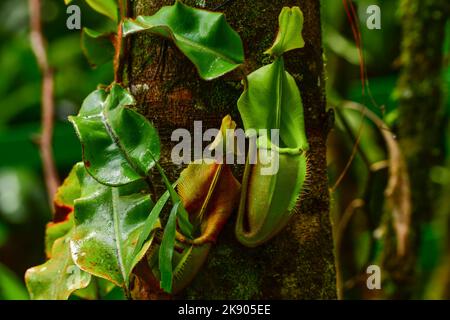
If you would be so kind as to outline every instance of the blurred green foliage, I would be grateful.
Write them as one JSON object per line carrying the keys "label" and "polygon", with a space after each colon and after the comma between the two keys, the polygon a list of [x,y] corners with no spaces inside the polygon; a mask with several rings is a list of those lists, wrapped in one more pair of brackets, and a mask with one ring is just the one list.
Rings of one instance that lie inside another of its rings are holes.
{"label": "blurred green foliage", "polygon": [[[399,1],[375,0],[354,0],[359,18],[363,52],[370,86],[363,93],[359,71],[359,57],[349,22],[341,1],[326,1],[323,5],[324,44],[327,64],[327,93],[330,107],[336,107],[342,99],[360,103],[378,115],[391,128],[394,139],[399,116],[395,90],[400,66],[398,59],[402,34],[399,17]],[[343,298],[372,298],[387,297],[394,292],[393,284],[387,281],[383,281],[383,292],[381,296],[373,295],[364,290],[365,284],[359,278],[368,264],[381,264],[384,242],[380,239],[384,231],[386,210],[383,203],[387,175],[386,171],[369,176],[364,157],[372,164],[380,164],[382,160],[387,158],[386,147],[376,127],[369,121],[365,120],[361,131],[361,113],[345,110],[344,115],[351,129],[352,138],[345,129],[341,120],[337,118],[335,130],[332,134],[329,145],[330,163],[330,179],[332,185],[338,178],[351,155],[356,137],[360,136],[360,146],[342,184],[332,196],[332,206],[335,223],[339,222],[354,199],[361,198],[369,201],[369,205],[362,209],[355,209],[345,230],[339,255],[342,276]],[[422,275],[414,298],[431,298],[436,299],[449,298],[448,278],[449,262],[449,231],[450,201],[448,194],[450,187],[450,125],[446,139],[447,143],[446,156],[447,166],[434,167],[430,174],[431,179],[442,188],[441,197],[436,200],[438,209],[432,222],[421,227],[421,243],[419,248],[414,248],[418,253],[417,269]],[[450,113],[450,101],[448,97],[450,85],[450,69],[448,64],[450,51],[450,23],[447,23],[446,37],[444,41],[445,57],[442,84],[447,111],[446,118]],[[366,26],[366,8],[373,3],[381,7],[382,30],[369,30]],[[372,179],[370,186],[367,179]]]}

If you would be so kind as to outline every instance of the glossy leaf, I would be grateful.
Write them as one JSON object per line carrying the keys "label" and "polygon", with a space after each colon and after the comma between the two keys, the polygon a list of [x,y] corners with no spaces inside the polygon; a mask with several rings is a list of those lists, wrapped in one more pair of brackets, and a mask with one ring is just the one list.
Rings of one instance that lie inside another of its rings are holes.
{"label": "glossy leaf", "polygon": [[142,257],[150,244],[151,238],[137,255],[133,255],[135,246],[141,232],[147,216],[151,209],[152,205],[145,182],[140,181],[116,188],[101,185],[88,174],[82,165],[79,165],[77,170],[82,190],[81,198],[75,201],[75,230],[72,236],[71,245],[73,259],[81,269],[94,275],[111,281],[115,284],[126,289],[128,285],[129,276],[133,268]]}
{"label": "glossy leaf", "polygon": [[302,100],[296,83],[294,79],[284,68],[283,58],[277,58],[272,64],[262,67],[248,76],[248,87],[244,92],[238,101],[238,108],[242,118],[246,130],[251,129],[259,130],[276,129],[280,129],[279,133],[282,147],[304,150],[308,150],[308,145],[305,132]]}
{"label": "glossy leaf", "polygon": [[76,130],[83,148],[83,159],[87,170],[94,178],[103,184],[114,186],[123,185],[144,178],[160,157],[160,145],[157,131],[145,117],[126,107],[135,103],[134,99],[129,92],[115,83],[109,93],[102,89],[94,91],[86,98],[78,115],[69,118]]}
{"label": "glossy leaf", "polygon": [[291,8],[287,7],[283,8],[279,16],[279,30],[275,41],[272,47],[265,52],[277,57],[288,51],[304,47],[304,41],[302,36],[303,22],[304,21],[303,14],[299,7],[295,6]]}
{"label": "glossy leaf", "polygon": [[134,20],[126,20],[123,25],[123,32],[125,36],[137,32],[146,30],[158,35],[172,39],[177,46],[194,64],[197,68],[201,77],[207,80],[213,79],[221,76],[233,70],[243,63],[244,59],[244,55],[242,42],[238,34],[227,23],[223,14],[189,7],[176,0],[175,5],[162,7],[157,13],[151,16],[139,16]]}
{"label": "glossy leaf", "polygon": [[[93,8],[96,11],[108,17],[114,21],[118,21],[118,6],[116,2],[116,0],[85,0],[89,6]],[[118,0],[121,1],[123,0]]]}
{"label": "glossy leaf", "polygon": [[178,209],[180,202],[177,202],[173,207],[170,214],[165,228],[163,237],[159,251],[159,268],[161,275],[161,280],[160,284],[162,289],[169,293],[172,291],[172,278],[173,274],[172,269],[172,261],[175,243],[176,231],[176,221]]}
{"label": "glossy leaf", "polygon": [[51,254],[52,258],[42,265],[30,269],[26,271],[25,279],[31,299],[38,300],[64,300],[68,299],[72,292],[81,288],[85,288],[89,285],[91,278],[90,274],[79,269],[73,262],[69,242],[71,232],[64,237],[57,239],[54,243]]}
{"label": "glossy leaf", "polygon": [[114,54],[114,47],[112,42],[112,38],[114,34],[109,32],[105,33],[101,33],[91,29],[83,28],[81,35],[81,48],[89,63],[93,67],[98,66],[113,60]]}

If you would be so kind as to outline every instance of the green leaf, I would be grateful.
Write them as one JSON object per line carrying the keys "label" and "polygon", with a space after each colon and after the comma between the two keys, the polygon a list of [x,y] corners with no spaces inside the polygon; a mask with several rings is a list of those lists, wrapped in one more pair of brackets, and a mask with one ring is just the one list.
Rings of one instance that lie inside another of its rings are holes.
{"label": "green leaf", "polygon": [[226,21],[223,13],[216,13],[189,7],[178,1],[172,6],[167,6],[163,7],[155,14],[151,16],[139,16],[134,20],[127,19],[123,25],[123,32],[124,36],[137,32],[146,30],[158,35],[172,39],[179,49],[194,63],[201,77],[207,80],[213,79],[221,76],[233,70],[243,63],[244,59],[244,54],[242,42],[236,31],[234,31]]}
{"label": "green leaf", "polygon": [[302,36],[303,22],[304,21],[303,14],[299,7],[296,6],[291,8],[287,7],[283,8],[279,16],[279,30],[275,41],[272,47],[265,52],[266,53],[278,57],[284,53],[288,51],[304,47],[304,40]]}
{"label": "green leaf", "polygon": [[73,206],[75,199],[79,198],[81,191],[78,179],[76,172],[76,164],[72,169],[67,177],[62,184],[58,189],[55,195],[54,201],[59,204],[69,206]]}
{"label": "green leaf", "polygon": [[169,191],[166,191],[155,204],[147,218],[144,224],[136,246],[135,247],[135,251],[134,255],[138,255],[138,253],[141,249],[153,230],[157,227],[159,220],[159,216],[161,212],[168,200],[170,196]]}
{"label": "green leaf", "polygon": [[[213,245],[211,242],[201,245],[196,245],[184,244],[176,240],[175,241],[175,246],[176,250],[173,250],[173,255],[171,264],[172,266],[172,285],[170,293],[174,295],[180,292],[189,285],[201,269],[208,256],[208,253]],[[151,270],[154,277],[159,281],[161,280],[161,273],[159,268],[160,256],[160,250],[161,246],[155,242],[154,242],[148,252],[147,259],[148,265]]]}
{"label": "green leaf", "polygon": [[279,129],[280,138],[282,147],[299,149],[304,151],[308,149],[308,143],[306,137],[304,124],[303,107],[299,90],[294,79],[284,68],[283,58],[277,58],[272,64],[262,67],[248,76],[248,87],[244,92],[238,101],[238,108],[240,113],[246,130],[251,129],[260,130],[275,129]]}
{"label": "green leaf", "polygon": [[[194,238],[192,234],[194,228],[189,219],[189,214],[186,210],[182,204],[178,208],[178,223],[181,231],[184,235],[190,239]],[[162,167],[157,163],[156,167],[160,174],[167,189],[174,204],[180,202],[181,204],[181,199],[170,182],[165,173]]]}
{"label": "green leaf", "polygon": [[64,1],[66,5],[70,4],[73,0],[64,0]]}
{"label": "green leaf", "polygon": [[81,36],[81,48],[89,63],[93,67],[101,65],[113,60],[114,54],[114,48],[113,44],[111,40],[114,34],[109,32],[101,33],[91,29],[83,28]]}
{"label": "green leaf", "polygon": [[102,89],[94,91],[85,100],[78,115],[69,117],[75,128],[83,148],[83,158],[86,168],[91,175],[102,184],[114,186],[123,185],[144,178],[160,157],[160,144],[157,131],[145,117],[126,107],[135,103],[134,99],[129,92],[115,83],[109,93]]}
{"label": "green leaf", "polygon": [[13,272],[6,267],[0,263],[0,300],[28,300],[28,295],[25,288],[23,284]]}
{"label": "green leaf", "polygon": [[142,180],[120,187],[110,187],[100,184],[89,175],[81,164],[77,170],[82,190],[81,198],[75,201],[75,230],[72,236],[71,245],[73,259],[80,268],[96,276],[106,279],[127,290],[128,286],[129,276],[133,268],[143,256],[152,239],[150,239],[137,256],[133,255],[135,246],[141,233],[148,214],[153,206],[146,185]]}
{"label": "green leaf", "polygon": [[67,220],[60,222],[55,223],[51,222],[47,224],[45,236],[45,248],[47,257],[50,258],[52,255],[52,249],[56,240],[65,236],[72,230],[74,225],[73,220],[73,214],[70,214]]}
{"label": "green leaf", "polygon": [[170,214],[165,228],[163,237],[159,251],[159,268],[161,275],[161,282],[160,284],[162,289],[169,293],[172,291],[172,277],[173,273],[172,266],[172,260],[174,251],[176,232],[176,224],[178,208],[180,206],[180,202],[177,202],[173,207]]}
{"label": "green leaf", "polygon": [[110,18],[114,21],[118,21],[118,7],[116,1],[117,0],[86,0],[87,4],[93,8],[96,11]]}
{"label": "green leaf", "polygon": [[52,258],[42,265],[28,269],[25,276],[27,286],[31,299],[36,300],[67,300],[73,291],[89,286],[91,275],[79,269],[73,262],[69,243],[71,232],[64,237],[60,238],[54,242],[51,254]]}

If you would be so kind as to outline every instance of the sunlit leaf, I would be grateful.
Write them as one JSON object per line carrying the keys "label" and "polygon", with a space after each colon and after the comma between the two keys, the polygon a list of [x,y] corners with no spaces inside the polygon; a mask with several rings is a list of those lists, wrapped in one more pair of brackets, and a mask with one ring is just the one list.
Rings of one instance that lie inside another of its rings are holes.
{"label": "sunlit leaf", "polygon": [[106,33],[101,33],[91,29],[83,28],[81,36],[81,47],[89,63],[93,67],[112,61],[114,54],[114,47],[112,41],[113,34],[108,32]]}
{"label": "sunlit leaf", "polygon": [[91,279],[91,275],[81,270],[73,262],[69,243],[71,232],[64,237],[57,239],[54,243],[51,254],[52,258],[42,265],[31,268],[27,270],[25,277],[26,282],[31,298],[35,300],[67,300],[73,291],[87,287]]}
{"label": "sunlit leaf", "polygon": [[94,275],[111,281],[115,284],[126,289],[128,285],[129,276],[133,268],[142,257],[150,244],[151,238],[137,255],[133,255],[135,246],[141,233],[146,219],[152,207],[146,184],[142,180],[120,187],[110,187],[100,184],[87,173],[83,166],[79,164],[78,175],[82,189],[81,197],[75,201],[75,230],[71,239],[71,247],[74,260],[80,268]]}
{"label": "sunlit leaf", "polygon": [[279,16],[279,30],[275,41],[272,47],[265,52],[274,56],[280,56],[284,53],[291,50],[302,48],[305,44],[302,36],[303,20],[303,14],[299,7],[296,6],[291,8],[287,7],[283,8]]}
{"label": "sunlit leaf", "polygon": [[115,186],[122,185],[144,178],[160,157],[160,144],[157,131],[145,117],[126,107],[135,103],[134,99],[130,93],[115,83],[108,94],[103,88],[90,94],[84,102],[78,116],[69,117],[74,125],[81,142],[83,151],[83,159],[87,170],[94,178],[103,184]]}
{"label": "sunlit leaf", "polygon": [[137,32],[146,30],[164,37],[171,38],[178,47],[194,64],[197,68],[201,77],[208,80],[216,78],[237,68],[244,60],[243,46],[240,37],[227,23],[223,14],[189,7],[178,1],[172,6],[166,6],[161,8],[157,13],[152,16],[139,16],[134,20],[126,20],[123,25],[123,32],[125,36]]}
{"label": "sunlit leaf", "polygon": [[274,63],[263,67],[257,70],[248,76],[248,87],[238,101],[238,108],[242,118],[246,130],[251,129],[259,130],[276,129],[280,130],[279,135],[284,147],[305,150],[308,148],[304,125],[303,106],[299,90],[294,79],[284,68],[284,63],[282,58],[277,58]]}

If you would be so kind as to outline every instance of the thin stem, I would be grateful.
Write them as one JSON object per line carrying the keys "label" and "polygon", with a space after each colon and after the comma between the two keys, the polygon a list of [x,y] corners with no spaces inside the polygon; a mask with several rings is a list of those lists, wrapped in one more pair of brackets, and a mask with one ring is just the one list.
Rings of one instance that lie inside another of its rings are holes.
{"label": "thin stem", "polygon": [[122,19],[121,19],[118,25],[117,32],[114,43],[115,52],[114,59],[114,81],[119,84],[122,83],[123,79],[123,61],[121,51],[122,53],[122,45],[123,41],[122,32]]}
{"label": "thin stem", "polygon": [[39,140],[39,145],[42,161],[45,180],[49,203],[52,204],[54,194],[55,194],[59,185],[59,180],[53,156],[52,141],[54,126],[54,76],[53,71],[49,64],[45,47],[45,40],[42,32],[41,19],[41,0],[29,0],[30,26],[30,35],[31,45],[43,78],[41,98],[42,102],[41,110],[42,114],[41,122],[42,128],[42,133]]}
{"label": "thin stem", "polygon": [[361,144],[357,143],[358,139],[354,134],[347,120],[338,107],[335,110],[338,117],[342,123],[344,127],[345,130],[354,144],[355,145],[357,146],[358,153],[359,153],[368,170],[370,170],[371,166],[370,160],[368,158],[366,154],[361,147]]}
{"label": "thin stem", "polygon": [[117,83],[123,83],[124,56],[122,53],[123,41],[123,35],[122,26],[123,22],[126,17],[126,9],[123,0],[119,0],[119,21],[117,29],[117,32],[114,43],[115,52],[114,59],[114,81]]}
{"label": "thin stem", "polygon": [[244,90],[247,90],[249,86],[248,83],[248,78],[246,73],[242,67],[241,65],[238,69],[238,71],[242,77],[242,81],[244,86]]}
{"label": "thin stem", "polygon": [[362,132],[364,128],[364,121],[366,116],[366,112],[364,110],[361,114],[361,116],[359,128],[357,138],[354,144],[351,155],[344,169],[331,189],[331,193],[335,192],[338,187],[345,177],[352,164],[355,157],[358,151],[359,145],[361,140]]}

